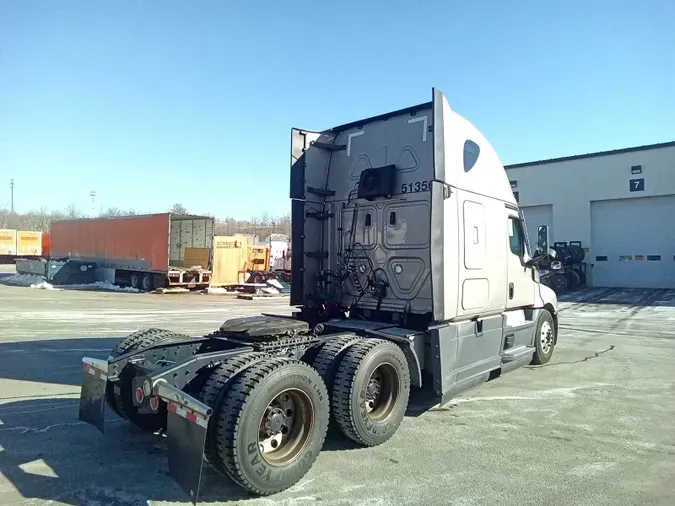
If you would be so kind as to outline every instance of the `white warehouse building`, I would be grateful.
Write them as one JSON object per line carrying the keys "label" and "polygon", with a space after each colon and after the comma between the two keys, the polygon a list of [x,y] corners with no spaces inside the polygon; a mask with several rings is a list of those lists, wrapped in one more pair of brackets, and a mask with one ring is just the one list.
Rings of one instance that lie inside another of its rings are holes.
{"label": "white warehouse building", "polygon": [[505,166],[515,196],[523,210],[530,242],[536,243],[538,225],[549,226],[551,243],[558,242],[580,241],[585,251],[588,286],[604,287],[659,288],[675,288],[675,142],[664,143],[509,165]]}

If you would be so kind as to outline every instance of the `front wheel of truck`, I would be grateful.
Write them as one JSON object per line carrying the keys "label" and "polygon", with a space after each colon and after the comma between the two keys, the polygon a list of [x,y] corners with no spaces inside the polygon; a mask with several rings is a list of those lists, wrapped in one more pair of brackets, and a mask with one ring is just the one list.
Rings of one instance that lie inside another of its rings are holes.
{"label": "front wheel of truck", "polygon": [[375,446],[383,443],[393,436],[402,421],[407,409],[410,390],[410,374],[406,357],[400,347],[389,341],[377,339],[366,339],[352,345],[342,359],[333,380],[331,405],[333,416],[343,434],[353,441],[365,446]]}
{"label": "front wheel of truck", "polygon": [[239,485],[250,492],[260,495],[268,495],[280,492],[300,481],[313,465],[324,443],[329,419],[329,399],[326,387],[319,374],[309,365],[299,360],[280,358],[268,358],[249,367],[233,379],[217,413],[216,447],[223,469]]}
{"label": "front wheel of truck", "polygon": [[551,314],[548,310],[543,309],[540,314],[537,323],[534,338],[534,343],[535,351],[532,359],[531,364],[536,365],[542,365],[549,362],[553,353],[556,339],[555,332],[555,325]]}

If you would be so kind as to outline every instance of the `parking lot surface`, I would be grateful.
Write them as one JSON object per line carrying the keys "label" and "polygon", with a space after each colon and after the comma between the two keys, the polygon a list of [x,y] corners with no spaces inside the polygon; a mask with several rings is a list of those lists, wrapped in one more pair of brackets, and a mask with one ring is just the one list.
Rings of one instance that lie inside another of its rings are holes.
{"label": "parking lot surface", "polygon": [[[418,414],[414,404],[396,435],[385,445],[368,449],[358,448],[331,434],[312,471],[294,488],[269,498],[252,498],[208,468],[205,473],[200,504],[295,505],[399,504],[610,505],[675,504],[675,307],[675,293],[663,291],[589,290],[563,297],[559,346],[548,366],[523,368],[465,393],[446,406]],[[165,440],[138,431],[108,411],[106,435],[77,420],[82,355],[104,358],[121,336],[144,327],[162,327],[195,334],[214,330],[227,318],[263,312],[288,313],[287,300],[243,301],[224,296],[109,293],[81,291],[47,291],[0,285],[0,503],[4,506],[52,505],[121,506],[190,504],[168,473]]]}

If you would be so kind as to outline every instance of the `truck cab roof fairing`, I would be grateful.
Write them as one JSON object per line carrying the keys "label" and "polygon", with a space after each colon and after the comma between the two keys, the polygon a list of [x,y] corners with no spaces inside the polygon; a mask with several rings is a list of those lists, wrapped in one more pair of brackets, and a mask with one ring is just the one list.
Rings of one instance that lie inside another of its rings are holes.
{"label": "truck cab roof fairing", "polygon": [[468,120],[451,109],[446,98],[438,89],[434,88],[433,93],[434,129],[434,167],[436,179],[454,187],[484,195],[517,205],[502,163],[493,147],[481,132]]}

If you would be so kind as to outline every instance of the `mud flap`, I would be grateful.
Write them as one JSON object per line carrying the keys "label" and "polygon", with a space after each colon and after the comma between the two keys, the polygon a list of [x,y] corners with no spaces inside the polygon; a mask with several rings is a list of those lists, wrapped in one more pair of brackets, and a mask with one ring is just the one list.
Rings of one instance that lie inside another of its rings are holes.
{"label": "mud flap", "polygon": [[167,428],[169,472],[172,477],[190,497],[193,503],[197,504],[203,468],[203,458],[208,422],[206,418],[196,415],[169,401],[167,405]]}
{"label": "mud flap", "polygon": [[208,424],[208,420],[212,413],[212,409],[175,387],[161,380],[153,388],[153,393],[167,403],[167,434],[169,469],[169,474],[189,496],[193,504],[197,505],[203,468],[203,457]]}
{"label": "mud flap", "polygon": [[79,420],[89,423],[104,433],[105,396],[107,383],[107,375],[108,365],[106,361],[84,357],[83,360],[83,376],[79,409]]}

